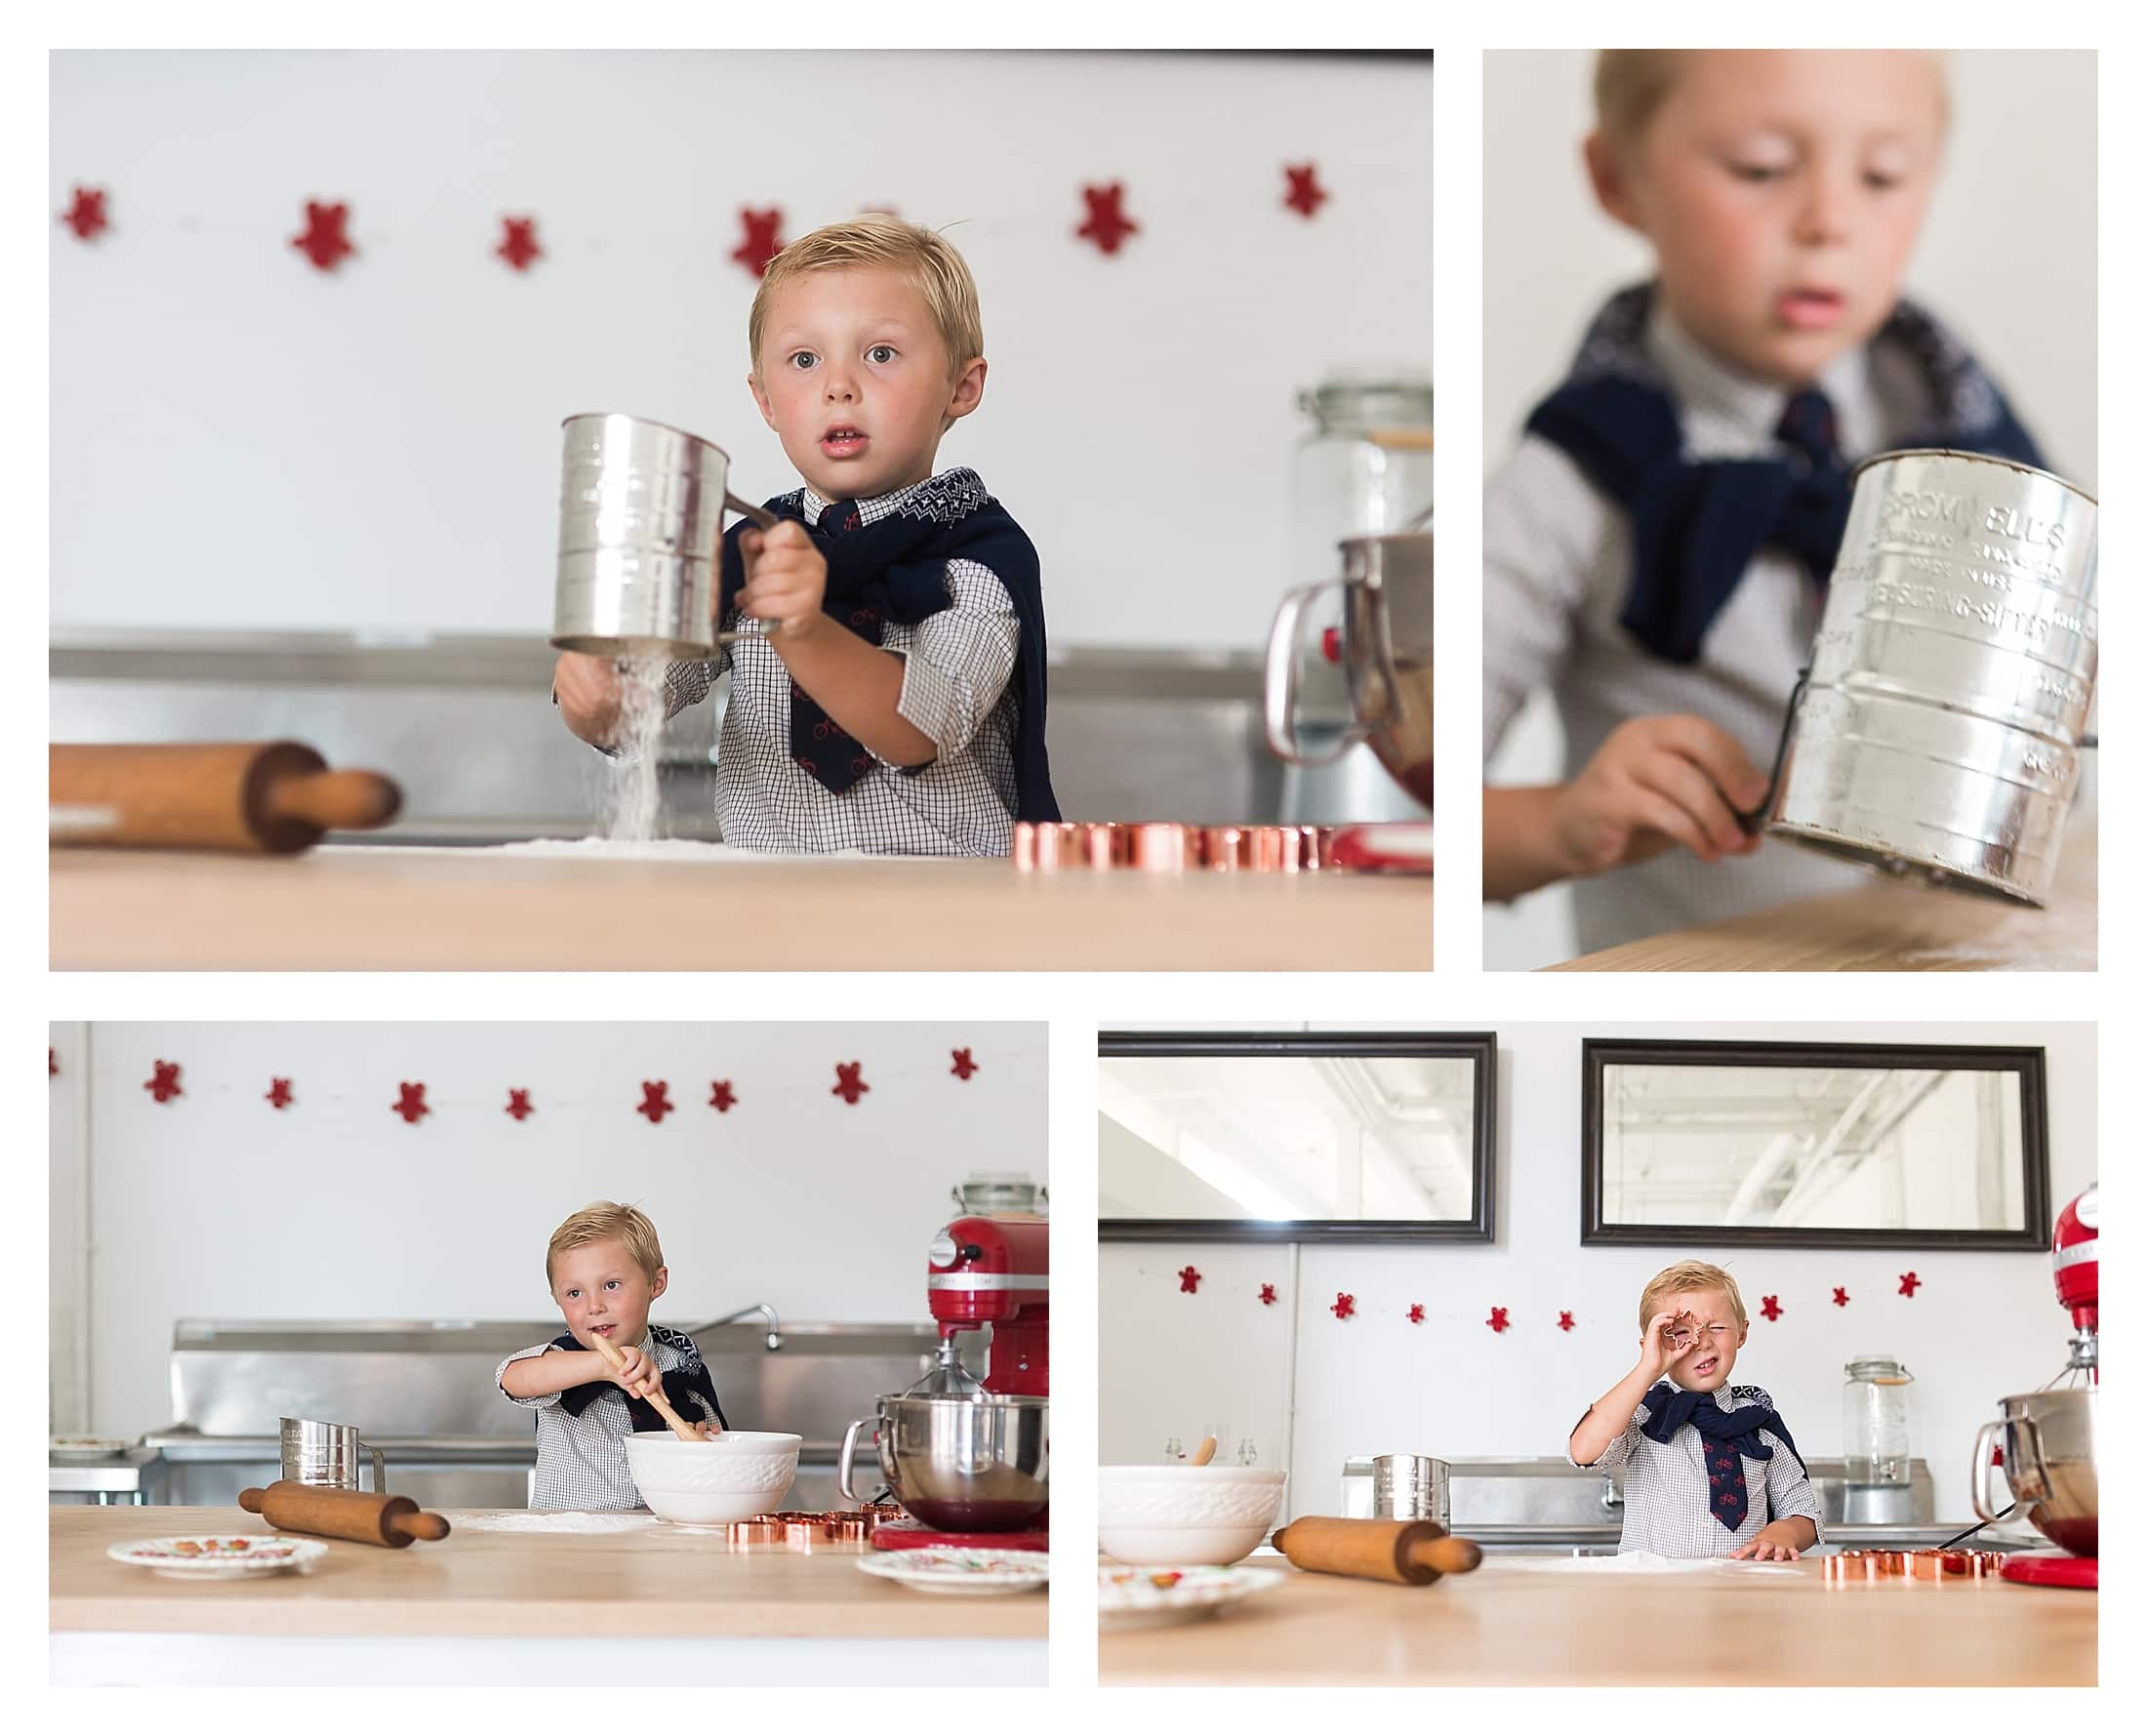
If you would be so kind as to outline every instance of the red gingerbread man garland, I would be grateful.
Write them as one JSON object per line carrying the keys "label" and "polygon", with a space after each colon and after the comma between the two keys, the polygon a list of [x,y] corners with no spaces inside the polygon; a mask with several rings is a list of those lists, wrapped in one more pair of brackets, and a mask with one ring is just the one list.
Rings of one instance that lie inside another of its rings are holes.
{"label": "red gingerbread man garland", "polygon": [[536,239],[536,219],[530,218],[503,217],[503,238],[494,253],[517,272],[526,272],[529,266],[544,251]]}
{"label": "red gingerbread man garland", "polygon": [[837,1082],[830,1090],[830,1094],[843,1097],[845,1103],[854,1106],[863,1094],[872,1088],[861,1079],[862,1062],[853,1062],[846,1064],[836,1064]]}
{"label": "red gingerbread man garland", "polygon": [[729,1080],[711,1081],[711,1095],[709,1102],[719,1113],[727,1113],[739,1101]]}
{"label": "red gingerbread man garland", "polygon": [[291,245],[304,254],[315,267],[324,272],[332,272],[344,259],[356,251],[344,232],[350,209],[344,203],[325,204],[309,201],[306,205],[306,228],[292,239]]}
{"label": "red gingerbread man garland", "polygon": [[73,187],[71,208],[60,215],[59,222],[70,229],[79,241],[91,242],[111,225],[104,210],[105,190],[78,185]]}
{"label": "red gingerbread man garland", "polygon": [[425,1115],[432,1111],[425,1100],[425,1085],[422,1082],[399,1082],[397,1102],[390,1109],[413,1126]]}
{"label": "red gingerbread man garland", "polygon": [[1785,1311],[1779,1303],[1777,1296],[1769,1294],[1763,1297],[1761,1310],[1762,1316],[1770,1322],[1777,1320]]}
{"label": "red gingerbread man garland", "polygon": [[1123,182],[1114,182],[1101,186],[1084,185],[1081,190],[1088,214],[1074,232],[1079,237],[1091,240],[1105,256],[1114,256],[1122,245],[1125,237],[1139,232],[1139,225],[1123,214]]}
{"label": "red gingerbread man garland", "polygon": [[1426,1316],[1424,1307],[1419,1303],[1413,1303],[1407,1311],[1406,1317],[1411,1324],[1422,1324]]}
{"label": "red gingerbread man garland", "polygon": [[1288,190],[1282,202],[1307,220],[1311,220],[1330,195],[1318,185],[1317,166],[1309,162],[1301,165],[1285,165],[1284,172],[1288,182]]}
{"label": "red gingerbread man garland", "polygon": [[263,1099],[273,1108],[280,1110],[288,1107],[294,1100],[291,1078],[272,1076],[270,1088]]}
{"label": "red gingerbread man garland", "polygon": [[505,1107],[504,1111],[519,1123],[535,1111],[531,1099],[531,1090],[524,1088],[508,1088],[508,1103]]}
{"label": "red gingerbread man garland", "polygon": [[746,237],[729,255],[730,259],[751,271],[757,277],[764,275],[767,265],[786,244],[781,237],[783,216],[780,207],[763,211],[742,208],[739,214]]}
{"label": "red gingerbread man garland", "polygon": [[182,1070],[181,1065],[158,1060],[153,1063],[153,1075],[142,1087],[149,1092],[156,1103],[162,1105],[183,1094],[180,1079]]}
{"label": "red gingerbread man garland", "polygon": [[1190,1264],[1176,1272],[1181,1293],[1195,1294],[1202,1275],[1195,1268]]}
{"label": "red gingerbread man garland", "polygon": [[636,1111],[645,1115],[653,1125],[659,1124],[664,1116],[674,1109],[668,1096],[668,1080],[642,1081],[643,1100],[636,1108]]}
{"label": "red gingerbread man garland", "polygon": [[1262,1305],[1273,1306],[1277,1299],[1275,1285],[1271,1283],[1264,1283],[1259,1286],[1258,1299]]}
{"label": "red gingerbread man garland", "polygon": [[1356,1312],[1356,1301],[1353,1293],[1338,1293],[1335,1303],[1330,1306],[1329,1311],[1340,1320],[1346,1320]]}
{"label": "red gingerbread man garland", "polygon": [[1495,1333],[1502,1333],[1510,1328],[1509,1309],[1505,1307],[1493,1306],[1486,1323]]}
{"label": "red gingerbread man garland", "polygon": [[1899,1276],[1898,1294],[1913,1300],[1917,1289],[1923,1282],[1913,1270]]}
{"label": "red gingerbread man garland", "polygon": [[960,1048],[952,1051],[952,1063],[951,1072],[960,1080],[966,1081],[980,1070],[978,1064],[973,1061],[971,1048]]}

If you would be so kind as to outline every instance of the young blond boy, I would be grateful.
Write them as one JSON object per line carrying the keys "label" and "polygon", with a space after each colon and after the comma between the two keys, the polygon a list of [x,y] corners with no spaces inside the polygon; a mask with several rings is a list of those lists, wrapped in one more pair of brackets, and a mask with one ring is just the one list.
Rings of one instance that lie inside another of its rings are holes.
{"label": "young blond boy", "polygon": [[[514,1403],[537,1412],[539,1452],[530,1507],[596,1512],[631,1511],[644,1506],[627,1468],[626,1435],[668,1427],[645,1395],[659,1386],[679,1417],[712,1436],[727,1427],[707,1366],[689,1335],[648,1324],[648,1311],[668,1283],[655,1226],[638,1208],[599,1200],[567,1218],[547,1244],[547,1281],[568,1328],[559,1338],[511,1353],[495,1371],[498,1388]],[[599,1338],[615,1346],[623,1358],[617,1370],[592,1345]]]}
{"label": "young blond boy", "polygon": [[[1014,820],[1057,820],[1045,747],[1045,631],[1036,550],[972,468],[934,469],[941,436],[981,403],[987,372],[976,285],[960,254],[936,233],[884,216],[826,226],[786,247],[767,267],[749,313],[749,391],[806,486],[765,504],[783,522],[767,533],[743,523],[725,536],[718,625],[764,624],[707,662],[672,665],[665,676],[669,714],[706,697],[725,670],[733,677],[716,758],[717,807],[726,843],[762,850],[1006,855]],[[611,661],[568,652],[557,660],[554,692],[565,722],[578,736],[608,751],[619,726],[621,683]]]}
{"label": "young blond boy", "polygon": [[1567,1443],[1567,1461],[1579,1468],[1626,1468],[1620,1554],[1644,1552],[1677,1558],[1710,1556],[1793,1560],[1820,1541],[1821,1509],[1790,1433],[1763,1389],[1727,1384],[1748,1331],[1747,1317],[1735,1280],[1718,1266],[1683,1261],[1660,1272],[1645,1285],[1640,1302],[1641,1349],[1637,1364],[1576,1424]]}
{"label": "young blond boy", "polygon": [[1567,381],[1532,413],[1523,442],[1486,483],[1483,738],[1490,754],[1532,690],[1551,687],[1566,736],[1567,779],[1551,787],[1485,789],[1484,893],[1501,901],[1570,878],[1582,951],[1860,883],[1858,870],[1790,847],[1762,848],[1739,819],[1762,799],[1790,691],[1809,655],[1846,511],[1848,465],[1879,450],[1944,445],[2042,464],[2036,446],[1959,338],[1898,293],[1938,172],[1949,102],[1939,57],[1922,52],[1615,50],[1600,56],[1586,164],[1600,208],[1650,244],[1655,276],[1613,297],[1594,321]]}

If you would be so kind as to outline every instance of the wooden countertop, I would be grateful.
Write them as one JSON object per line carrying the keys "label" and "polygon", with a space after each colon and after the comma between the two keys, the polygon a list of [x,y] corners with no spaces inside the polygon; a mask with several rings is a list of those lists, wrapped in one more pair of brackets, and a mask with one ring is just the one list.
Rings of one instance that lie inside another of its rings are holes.
{"label": "wooden countertop", "polygon": [[2066,837],[2048,908],[2039,909],[1986,898],[1878,879],[1854,892],[1798,901],[1734,920],[1636,941],[1550,967],[1561,971],[1849,971],[1854,970],[1947,971],[2096,970],[2098,836],[2090,827]]}
{"label": "wooden countertop", "polygon": [[1367,874],[1090,873],[1022,875],[1000,859],[836,858],[697,863],[579,859],[354,845],[284,859],[73,848],[50,852],[50,962],[53,969],[422,969],[1430,970],[1434,905],[1430,878]]}
{"label": "wooden countertop", "polygon": [[1533,1570],[1494,1558],[1471,1574],[1417,1588],[1303,1572],[1266,1554],[1247,1564],[1277,1567],[1289,1582],[1196,1623],[1099,1635],[1099,1675],[1105,1685],[1186,1683],[1575,1685],[2092,1685],[2096,1680],[2097,1594],[1989,1581],[1934,1585],[1911,1581],[1827,1588],[1818,1559],[1795,1562],[1796,1575],[1709,1573],[1651,1576]]}
{"label": "wooden countertop", "polygon": [[859,1545],[809,1554],[765,1550],[732,1551],[721,1533],[681,1530],[663,1523],[630,1533],[552,1535],[463,1529],[439,1543],[389,1549],[333,1539],[311,1569],[231,1582],[187,1580],[110,1560],[108,1546],[161,1535],[272,1535],[264,1520],[232,1508],[52,1507],[49,1627],[56,1632],[204,1633],[257,1635],[381,1635],[635,1636],[902,1638],[923,1636],[1042,1640],[1048,1633],[1048,1598],[1041,1594],[956,1597],[916,1593],[858,1570]]}

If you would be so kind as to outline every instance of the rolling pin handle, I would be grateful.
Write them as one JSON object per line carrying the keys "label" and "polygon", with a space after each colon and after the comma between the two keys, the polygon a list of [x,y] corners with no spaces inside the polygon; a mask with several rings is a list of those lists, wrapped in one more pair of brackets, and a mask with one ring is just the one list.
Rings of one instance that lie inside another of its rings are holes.
{"label": "rolling pin handle", "polygon": [[451,1525],[442,1514],[428,1511],[396,1514],[389,1523],[396,1532],[410,1539],[427,1541],[440,1541],[450,1535]]}
{"label": "rolling pin handle", "polygon": [[268,805],[277,816],[302,821],[325,830],[372,829],[389,822],[401,808],[401,790],[391,780],[375,773],[348,770],[316,772],[281,778],[268,788]]}
{"label": "rolling pin handle", "polygon": [[238,1499],[238,1503],[242,1510],[252,1514],[259,1514],[263,1513],[267,1491],[261,1488],[249,1488],[242,1491]]}

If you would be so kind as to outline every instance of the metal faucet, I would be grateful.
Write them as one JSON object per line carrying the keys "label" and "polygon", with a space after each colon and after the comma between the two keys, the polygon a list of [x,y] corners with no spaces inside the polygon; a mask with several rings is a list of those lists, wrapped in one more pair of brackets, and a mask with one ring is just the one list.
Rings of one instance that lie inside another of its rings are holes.
{"label": "metal faucet", "polygon": [[1605,1473],[1602,1476],[1602,1486],[1600,1499],[1600,1506],[1606,1511],[1617,1511],[1623,1507],[1623,1497],[1613,1474]]}
{"label": "metal faucet", "polygon": [[768,1352],[779,1352],[782,1347],[781,1325],[777,1312],[771,1305],[763,1302],[749,1305],[695,1329],[694,1336],[722,1326],[740,1321],[750,1315],[759,1315],[765,1318],[768,1328],[765,1341]]}

